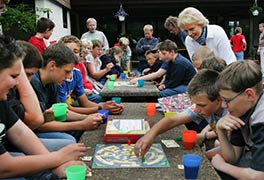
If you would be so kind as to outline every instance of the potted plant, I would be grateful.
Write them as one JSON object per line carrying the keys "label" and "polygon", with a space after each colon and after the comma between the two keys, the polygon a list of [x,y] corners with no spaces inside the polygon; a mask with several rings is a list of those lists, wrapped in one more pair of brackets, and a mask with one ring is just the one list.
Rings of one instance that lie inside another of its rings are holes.
{"label": "potted plant", "polygon": [[253,16],[258,16],[260,12],[261,13],[263,10],[263,9],[255,3],[254,4],[254,5],[250,7],[250,10]]}
{"label": "potted plant", "polygon": [[114,17],[119,19],[119,21],[124,21],[126,16],[128,16],[128,13],[126,13],[122,6],[122,4],[120,4],[120,8],[115,14],[114,12]]}

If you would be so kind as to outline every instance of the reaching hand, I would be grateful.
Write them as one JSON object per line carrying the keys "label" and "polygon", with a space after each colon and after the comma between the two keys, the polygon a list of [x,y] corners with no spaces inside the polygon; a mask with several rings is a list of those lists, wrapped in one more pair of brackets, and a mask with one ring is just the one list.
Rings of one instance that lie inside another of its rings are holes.
{"label": "reaching hand", "polygon": [[153,142],[154,138],[147,134],[146,135],[138,140],[135,145],[134,149],[135,155],[139,158],[140,158],[144,157],[146,153],[147,153],[151,146]]}
{"label": "reaching hand", "polygon": [[124,105],[122,104],[117,104],[113,101],[109,101],[105,102],[102,106],[102,109],[106,109],[109,110],[110,114],[121,114],[124,110]]}

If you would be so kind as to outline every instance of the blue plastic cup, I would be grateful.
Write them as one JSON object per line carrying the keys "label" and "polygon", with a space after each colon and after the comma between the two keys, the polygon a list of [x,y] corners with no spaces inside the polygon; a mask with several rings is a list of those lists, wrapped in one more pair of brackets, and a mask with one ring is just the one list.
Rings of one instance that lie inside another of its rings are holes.
{"label": "blue plastic cup", "polygon": [[107,123],[108,118],[109,114],[109,110],[98,110],[98,113],[103,115],[103,124]]}
{"label": "blue plastic cup", "polygon": [[121,79],[126,79],[126,74],[125,73],[121,73],[120,76]]}
{"label": "blue plastic cup", "polygon": [[196,154],[186,154],[182,156],[182,159],[184,167],[184,175],[186,179],[197,179],[200,165],[201,161],[201,156],[200,156]]}
{"label": "blue plastic cup", "polygon": [[143,87],[144,85],[144,80],[140,79],[138,81],[138,87]]}

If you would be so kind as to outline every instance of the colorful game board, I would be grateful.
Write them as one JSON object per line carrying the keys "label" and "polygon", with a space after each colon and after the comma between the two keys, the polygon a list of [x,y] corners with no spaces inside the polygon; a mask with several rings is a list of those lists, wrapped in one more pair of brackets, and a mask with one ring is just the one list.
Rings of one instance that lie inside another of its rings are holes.
{"label": "colorful game board", "polygon": [[146,160],[142,161],[142,160],[137,158],[134,153],[134,144],[129,145],[127,144],[97,144],[96,147],[95,154],[93,158],[93,161],[92,168],[143,168],[170,167],[170,165],[164,152],[162,148],[161,144],[153,144],[150,149],[147,153],[144,158]]}

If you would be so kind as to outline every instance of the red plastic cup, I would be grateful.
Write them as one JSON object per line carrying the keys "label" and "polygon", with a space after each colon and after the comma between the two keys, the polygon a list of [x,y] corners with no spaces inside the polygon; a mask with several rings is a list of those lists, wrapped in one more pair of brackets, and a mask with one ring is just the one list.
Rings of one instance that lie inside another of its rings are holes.
{"label": "red plastic cup", "polygon": [[187,149],[193,149],[195,145],[196,140],[197,132],[193,130],[185,130],[183,131],[182,132],[182,139],[184,144],[184,148]]}
{"label": "red plastic cup", "polygon": [[156,103],[147,103],[146,106],[147,115],[150,116],[154,116],[156,112]]}

